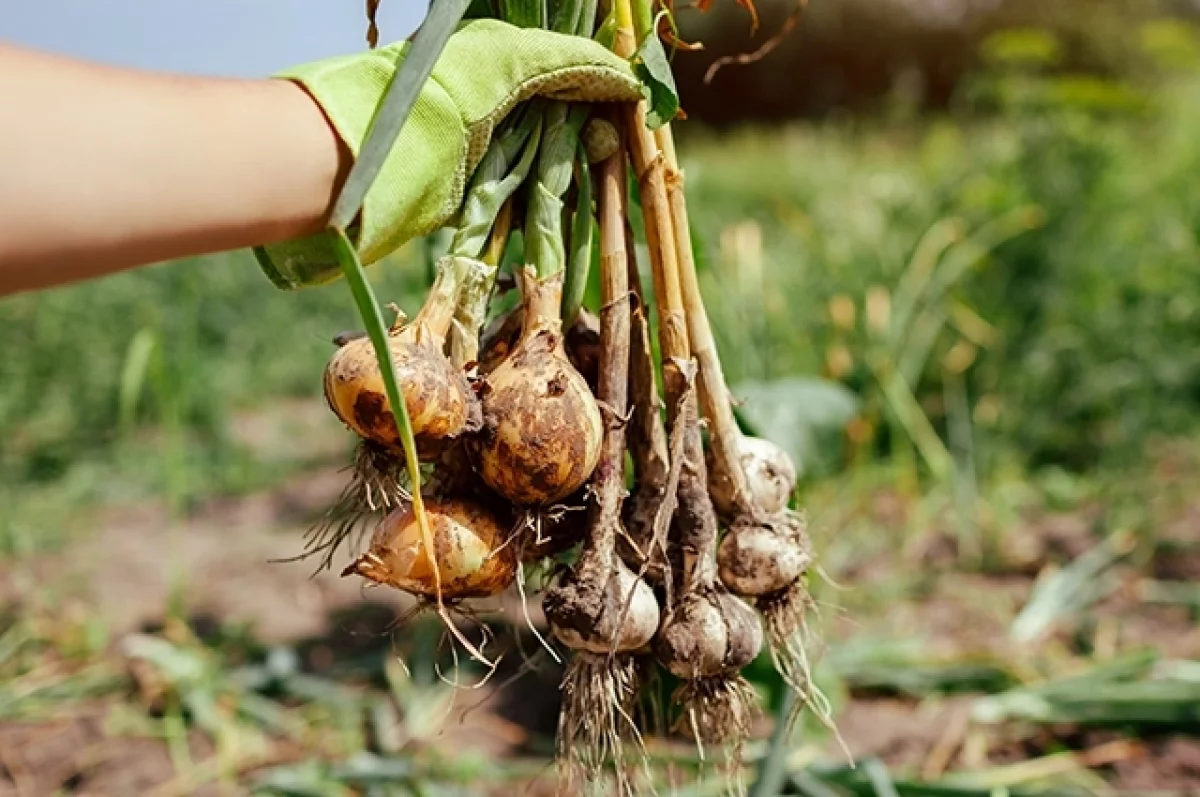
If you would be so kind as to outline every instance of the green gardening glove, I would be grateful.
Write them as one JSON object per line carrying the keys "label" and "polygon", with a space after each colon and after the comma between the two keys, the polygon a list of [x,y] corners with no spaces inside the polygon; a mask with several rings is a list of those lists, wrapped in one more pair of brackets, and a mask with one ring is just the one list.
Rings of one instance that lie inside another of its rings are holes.
{"label": "green gardening glove", "polygon": [[[449,40],[376,181],[368,193],[358,223],[349,231],[364,264],[376,262],[408,241],[446,225],[459,211],[466,183],[488,147],[495,126],[515,105],[536,95],[560,100],[584,102],[634,101],[640,98],[639,83],[627,62],[588,39],[536,29],[519,28],[497,20],[481,19],[462,23]],[[405,41],[372,51],[303,65],[275,75],[301,84],[320,105],[349,149],[357,156],[377,104],[409,47]],[[328,232],[254,250],[261,266],[277,287],[291,289],[328,282],[341,275]]]}

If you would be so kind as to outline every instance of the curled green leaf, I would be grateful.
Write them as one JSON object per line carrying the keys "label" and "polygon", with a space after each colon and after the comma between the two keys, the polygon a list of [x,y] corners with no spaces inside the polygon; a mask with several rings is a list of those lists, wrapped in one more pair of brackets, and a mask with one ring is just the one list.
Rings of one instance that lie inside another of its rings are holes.
{"label": "curled green leaf", "polygon": [[[644,37],[633,59],[633,66],[636,75],[641,82],[643,96],[647,103],[647,124],[652,130],[661,127],[674,119],[681,107],[669,60],[662,43],[658,36],[652,33]],[[657,29],[657,21],[652,29]]]}

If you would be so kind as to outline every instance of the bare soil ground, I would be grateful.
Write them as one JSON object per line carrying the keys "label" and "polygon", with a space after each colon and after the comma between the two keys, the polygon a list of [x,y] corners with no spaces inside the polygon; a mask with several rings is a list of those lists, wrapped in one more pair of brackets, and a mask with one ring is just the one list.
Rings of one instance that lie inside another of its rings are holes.
{"label": "bare soil ground", "polygon": [[[397,640],[391,624],[413,606],[394,592],[363,589],[357,581],[326,572],[314,575],[308,562],[271,563],[300,551],[302,530],[334,498],[344,479],[334,468],[315,472],[270,492],[196,506],[186,519],[173,522],[163,508],[148,506],[109,510],[90,519],[93,530],[63,551],[0,567],[0,605],[23,607],[53,599],[56,606],[80,605],[103,618],[113,640],[159,623],[168,601],[182,599],[190,614],[209,622],[245,624],[258,641],[295,644],[307,672],[330,672],[357,655],[384,652]],[[840,730],[856,756],[876,756],[902,770],[933,777],[952,769],[1004,763],[1069,748],[1088,758],[1116,789],[1200,794],[1200,740],[1194,736],[1147,737],[1113,746],[1114,734],[1042,731],[980,749],[972,743],[967,714],[970,698],[916,699],[864,691],[853,694],[839,717]],[[941,565],[937,538],[921,554],[930,564],[932,575],[896,600],[858,600],[890,573],[888,561],[864,560],[838,574],[844,610],[826,611],[828,634],[835,642],[870,634],[927,639],[930,656],[1007,655],[1006,626],[1029,595],[1039,561],[1072,559],[1095,545],[1092,518],[1083,510],[1031,518],[1015,537],[1028,538],[1027,566],[990,574],[956,572]],[[217,794],[216,783],[197,784],[180,774],[166,741],[114,730],[114,701],[84,702],[51,718],[0,723],[0,795],[26,797],[59,793],[107,795]],[[488,687],[466,695],[447,718],[435,744],[451,751],[472,748],[494,757],[546,756],[545,741],[553,735],[559,702],[555,666],[526,671],[520,655],[510,655]],[[1126,584],[1109,598],[1103,612],[1119,620],[1120,648],[1150,645],[1175,658],[1200,658],[1200,627],[1185,606],[1150,606],[1136,599],[1138,574],[1187,582],[1200,579],[1200,550],[1186,547],[1200,538],[1200,504],[1194,504],[1164,528],[1164,536],[1184,543],[1184,554],[1161,556],[1123,573]],[[202,770],[218,753],[204,735],[192,730],[186,739],[193,765]],[[304,752],[281,742],[245,769],[302,758]],[[552,778],[547,770],[525,781],[523,794],[551,793]],[[242,793],[231,785],[223,793]]]}

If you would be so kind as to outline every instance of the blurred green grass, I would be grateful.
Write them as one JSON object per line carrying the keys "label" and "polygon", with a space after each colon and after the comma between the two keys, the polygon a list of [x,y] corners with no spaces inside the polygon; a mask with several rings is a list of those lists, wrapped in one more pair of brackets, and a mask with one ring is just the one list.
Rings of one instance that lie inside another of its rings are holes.
{"label": "blurred green grass", "polygon": [[[0,343],[0,520],[0,551],[22,547],[21,539],[53,537],[70,508],[99,501],[117,503],[166,498],[179,508],[204,496],[237,493],[277,481],[305,464],[248,444],[255,431],[237,428],[290,412],[295,401],[319,401],[320,374],[337,332],[359,326],[344,284],[285,294],[266,281],[248,252],[237,252],[151,267],[89,283],[8,298],[0,303],[0,320],[9,330]],[[374,269],[373,277],[382,298],[415,312],[424,288],[423,261],[414,246]],[[304,453],[304,429],[287,449]],[[311,435],[328,437],[329,428],[317,427]]]}

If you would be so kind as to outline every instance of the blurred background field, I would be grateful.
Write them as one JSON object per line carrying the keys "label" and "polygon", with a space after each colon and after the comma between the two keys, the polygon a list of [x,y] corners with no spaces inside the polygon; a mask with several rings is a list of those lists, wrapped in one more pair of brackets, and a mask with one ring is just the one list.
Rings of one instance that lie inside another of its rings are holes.
{"label": "blurred background field", "polygon": [[[792,5],[762,1],[762,31],[751,40],[743,10],[719,2],[709,15],[680,11],[681,37],[705,40],[705,51],[676,55],[685,109],[682,150],[706,297],[745,426],[789,448],[804,468],[800,490],[823,567],[813,580],[828,641],[819,670],[858,768],[849,770],[825,728],[810,726],[771,746],[771,713],[784,698],[766,660],[754,672],[767,715],[749,758],[754,795],[1200,794],[1200,28],[1192,3],[1098,1],[813,0],[793,34],[755,64],[724,66],[707,86],[703,74],[718,55],[753,50],[784,24]],[[344,285],[285,295],[272,288],[245,253],[227,253],[0,303],[0,794],[549,794],[558,669],[525,630],[515,597],[487,616],[511,651],[487,687],[454,693],[434,672],[451,664],[434,625],[402,617],[406,604],[298,563],[268,563],[300,552],[302,531],[336,494],[351,442],[322,404],[319,378],[335,333],[356,325]],[[660,793],[716,794],[721,784],[684,743],[651,744]],[[419,243],[372,270],[378,293],[412,311],[425,291],[427,249]]]}

